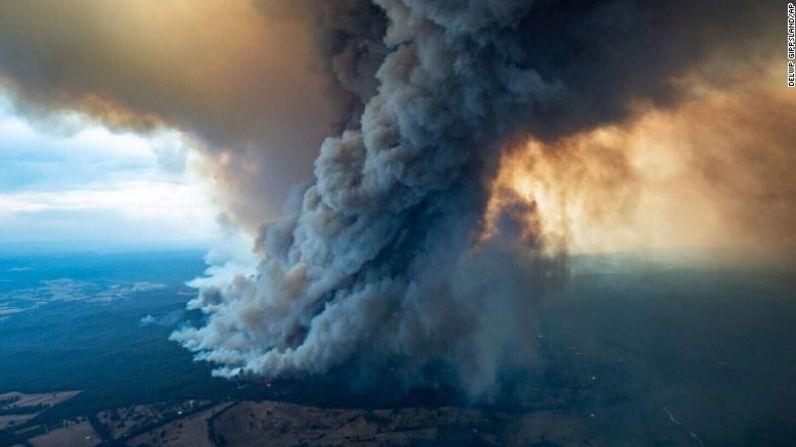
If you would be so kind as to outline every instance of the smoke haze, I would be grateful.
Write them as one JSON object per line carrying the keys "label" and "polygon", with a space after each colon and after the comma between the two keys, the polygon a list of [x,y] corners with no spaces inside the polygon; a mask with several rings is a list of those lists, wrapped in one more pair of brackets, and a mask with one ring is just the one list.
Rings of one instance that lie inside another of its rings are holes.
{"label": "smoke haze", "polygon": [[294,22],[269,20],[246,0],[193,2],[184,0],[162,2],[74,0],[21,2],[2,0],[0,10],[0,83],[16,95],[18,108],[52,128],[58,121],[50,116],[64,110],[77,110],[91,115],[111,126],[147,131],[163,126],[178,128],[196,140],[196,146],[206,153],[206,172],[217,180],[224,202],[237,221],[253,228],[278,215],[290,185],[310,178],[312,161],[320,143],[338,117],[325,97],[328,84],[320,71],[313,68],[312,47],[308,34]]}
{"label": "smoke haze", "polygon": [[[581,254],[664,250],[719,254],[747,260],[791,260],[796,244],[791,230],[796,224],[796,184],[789,173],[796,162],[791,148],[796,135],[789,123],[796,119],[796,98],[772,87],[779,79],[779,71],[773,70],[775,78],[743,82],[717,91],[704,92],[672,108],[642,110],[629,122],[600,127],[548,142],[534,140],[511,149],[501,162],[500,172],[493,185],[487,220],[495,220],[502,209],[520,204],[532,212],[524,217],[529,231],[542,238],[549,249]],[[487,228],[487,235],[496,230]]]}

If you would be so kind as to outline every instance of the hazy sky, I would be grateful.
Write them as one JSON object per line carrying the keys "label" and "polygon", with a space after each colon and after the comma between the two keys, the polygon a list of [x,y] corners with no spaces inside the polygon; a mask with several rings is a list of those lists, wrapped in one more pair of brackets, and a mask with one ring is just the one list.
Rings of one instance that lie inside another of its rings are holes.
{"label": "hazy sky", "polygon": [[178,132],[163,130],[147,136],[109,130],[98,123],[78,114],[55,117],[45,123],[33,123],[16,113],[7,96],[0,92],[0,241],[0,245],[37,242],[109,242],[127,244],[166,242],[208,241],[217,235],[215,217],[218,213],[208,196],[209,182],[200,180],[193,167],[194,157],[186,147],[187,141]]}
{"label": "hazy sky", "polygon": [[[79,0],[19,2],[0,0],[0,86],[12,93],[15,106],[34,121],[48,121],[51,114],[76,110],[113,129],[146,135],[159,128],[177,129],[194,139],[202,157],[203,177],[216,181],[216,199],[231,216],[251,230],[278,215],[290,185],[311,178],[313,159],[334,118],[328,103],[328,85],[311,59],[311,45],[306,32],[292,20],[271,20],[249,0],[178,0],[165,2],[129,0],[115,1]],[[150,171],[148,179],[160,178]]]}

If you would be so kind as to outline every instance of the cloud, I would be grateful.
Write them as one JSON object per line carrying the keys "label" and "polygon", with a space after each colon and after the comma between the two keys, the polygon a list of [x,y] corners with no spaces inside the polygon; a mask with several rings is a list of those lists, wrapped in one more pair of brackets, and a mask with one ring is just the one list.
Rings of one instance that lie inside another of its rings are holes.
{"label": "cloud", "polygon": [[196,239],[210,239],[218,232],[212,218],[218,211],[209,198],[209,182],[199,177],[195,169],[196,161],[184,136],[174,131],[161,131],[145,137],[128,132],[112,132],[85,116],[73,115],[74,120],[83,122],[80,128],[67,134],[47,133],[24,118],[0,113],[0,195],[0,243],[41,241],[58,242],[69,240],[105,240],[114,241]]}
{"label": "cloud", "polygon": [[[157,167],[150,141],[134,134],[114,134],[95,123],[85,123],[84,127],[68,136],[48,134],[37,129],[27,120],[9,113],[0,113],[0,162],[5,168],[0,175],[0,193],[25,190],[39,190],[88,185],[117,179],[123,175],[139,179],[157,174]],[[152,139],[156,141],[168,138],[166,133]]]}
{"label": "cloud", "polygon": [[73,240],[130,242],[135,241],[154,241],[205,240],[213,238],[217,230],[213,221],[214,209],[207,201],[203,187],[176,183],[151,181],[147,182],[127,182],[100,189],[70,189],[62,191],[25,192],[0,194],[0,228],[4,235],[0,242],[61,242]]}

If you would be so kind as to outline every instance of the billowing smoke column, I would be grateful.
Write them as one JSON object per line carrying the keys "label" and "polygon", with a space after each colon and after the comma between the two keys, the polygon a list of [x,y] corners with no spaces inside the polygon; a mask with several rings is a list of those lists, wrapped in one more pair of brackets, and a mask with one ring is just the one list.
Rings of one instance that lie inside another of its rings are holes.
{"label": "billowing smoke column", "polygon": [[[263,229],[258,246],[262,259],[254,274],[213,286],[207,285],[190,305],[209,315],[205,327],[181,329],[172,336],[203,359],[218,364],[217,373],[223,376],[254,374],[271,377],[300,373],[320,373],[355,357],[411,359],[413,366],[437,360],[456,367],[463,385],[473,394],[487,390],[503,367],[525,364],[532,356],[533,309],[551,276],[557,276],[556,264],[536,255],[534,238],[513,229],[512,209],[507,211],[500,231],[487,240],[480,238],[489,182],[506,141],[529,133],[548,139],[581,128],[625,117],[630,100],[642,99],[664,103],[674,99],[671,77],[689,66],[731,21],[743,16],[741,2],[725,2],[723,8],[695,19],[711,5],[658,6],[631,1],[571,2],[512,0],[427,1],[411,0],[375,0],[377,8],[365,2],[329,2],[297,2],[295,8],[315,16],[322,34],[331,27],[339,38],[339,47],[325,50],[334,57],[327,65],[351,99],[352,119],[339,137],[326,139],[315,163],[315,180],[287,204],[285,217]],[[377,64],[376,83],[365,82]],[[349,28],[363,26],[368,29],[358,34]],[[382,42],[373,39],[373,33],[384,33]]]}
{"label": "billowing smoke column", "polygon": [[512,313],[530,298],[512,278],[518,259],[485,259],[469,250],[485,200],[479,165],[488,165],[501,138],[524,111],[545,108],[557,96],[558,84],[545,82],[533,69],[521,69],[502,40],[502,34],[514,30],[529,7],[525,0],[495,4],[482,3],[444,8],[411,7],[399,2],[381,2],[391,21],[385,41],[391,50],[378,70],[379,90],[363,110],[360,129],[346,131],[339,137],[325,140],[315,164],[316,180],[286,217],[264,230],[262,238],[264,257],[255,276],[239,279],[222,289],[206,289],[192,305],[211,314],[207,327],[180,331],[173,337],[199,353],[200,358],[226,365],[217,370],[223,375],[251,373],[273,376],[301,371],[322,372],[361,351],[384,351],[429,358],[442,355],[457,363],[466,362],[478,377],[467,377],[473,384],[490,382],[499,357],[511,355],[507,342],[528,323]]}

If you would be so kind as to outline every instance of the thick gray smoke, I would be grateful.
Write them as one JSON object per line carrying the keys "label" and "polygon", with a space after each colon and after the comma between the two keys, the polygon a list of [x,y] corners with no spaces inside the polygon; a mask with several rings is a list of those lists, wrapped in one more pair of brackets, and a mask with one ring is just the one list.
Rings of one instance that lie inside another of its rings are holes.
{"label": "thick gray smoke", "polygon": [[331,2],[320,2],[316,0],[304,0],[282,1],[261,0],[254,2],[266,16],[279,20],[297,21],[312,32],[316,52],[314,68],[330,77],[329,92],[337,113],[339,130],[349,127],[356,127],[364,106],[377,92],[377,82],[376,73],[387,52],[383,39],[387,25],[383,11],[369,0],[338,0]]}
{"label": "thick gray smoke", "polygon": [[[365,2],[302,1],[287,9],[264,5],[269,13],[311,14],[321,37],[339,36],[333,48],[320,51],[335,56],[326,62],[350,97],[352,118],[341,135],[324,141],[314,169],[315,181],[290,202],[285,216],[263,230],[258,248],[262,258],[255,274],[205,287],[191,305],[208,315],[205,327],[182,329],[172,337],[197,353],[197,358],[217,363],[220,376],[253,374],[271,377],[301,373],[321,373],[356,356],[368,358],[408,358],[416,366],[437,360],[455,366],[464,387],[474,394],[489,389],[504,367],[527,364],[533,356],[533,311],[559,266],[539,255],[534,241],[520,238],[509,210],[500,233],[488,240],[479,240],[487,192],[501,148],[507,140],[529,134],[548,139],[593,125],[625,118],[631,101],[642,100],[664,103],[678,99],[672,78],[688,69],[709,50],[736,43],[720,35],[730,23],[745,23],[744,31],[758,38],[761,23],[743,3],[657,5],[653,2],[595,1],[566,2],[517,0],[374,0],[375,7]],[[377,64],[375,83],[368,80]],[[358,101],[365,105],[359,117]]]}

